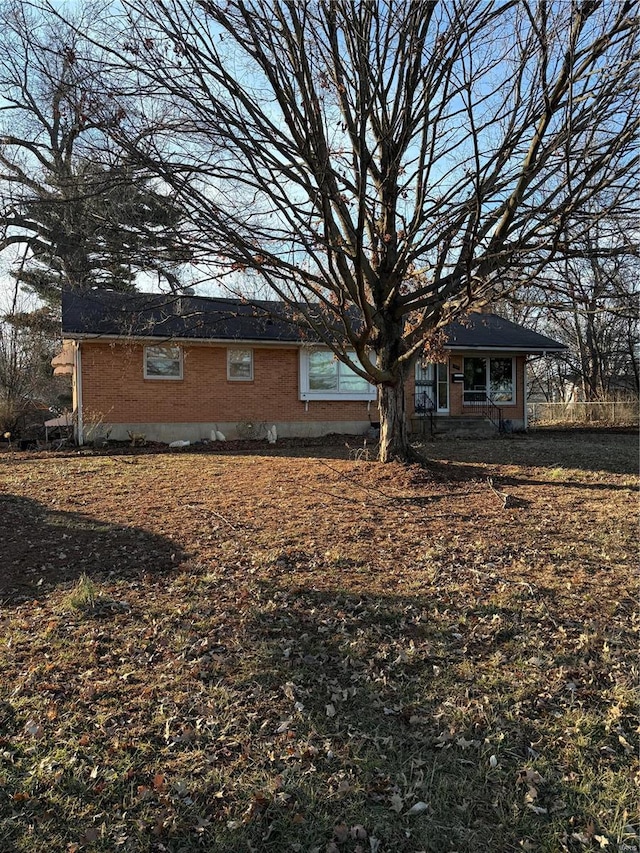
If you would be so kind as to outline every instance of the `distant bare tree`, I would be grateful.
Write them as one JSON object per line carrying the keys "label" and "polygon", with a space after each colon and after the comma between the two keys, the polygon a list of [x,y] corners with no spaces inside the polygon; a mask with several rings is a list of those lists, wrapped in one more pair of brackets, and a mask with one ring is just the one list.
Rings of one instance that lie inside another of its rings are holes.
{"label": "distant bare tree", "polygon": [[8,431],[15,437],[24,425],[25,419],[34,405],[45,403],[57,403],[66,390],[63,383],[52,380],[51,359],[59,345],[58,323],[49,308],[44,307],[36,308],[20,297],[17,280],[0,305],[0,434]]}
{"label": "distant bare tree", "polygon": [[[640,259],[634,254],[599,257],[593,246],[593,238],[598,229],[596,225],[582,245],[582,254],[551,263],[534,282],[516,289],[505,307],[507,315],[514,319],[524,319],[548,335],[562,339],[570,349],[560,357],[557,384],[579,385],[583,400],[592,402],[640,392]],[[613,245],[616,238],[614,228],[608,228],[608,245]],[[633,234],[634,222],[626,222],[627,234]],[[620,232],[624,244],[628,247],[629,242],[624,232]],[[581,245],[577,239],[573,245],[576,251]],[[624,225],[617,221],[619,230]]]}
{"label": "distant bare tree", "polygon": [[[115,129],[132,153],[145,139],[145,163],[177,191],[190,216],[193,240],[210,252],[222,275],[240,270],[260,280],[296,310],[342,360],[379,387],[382,461],[410,458],[403,386],[415,361],[432,346],[444,324],[526,276],[535,276],[555,259],[576,257],[592,229],[595,198],[604,217],[611,208],[630,209],[638,161],[637,5],[629,0],[493,0],[376,0],[252,1],[123,0],[119,34],[111,32],[107,41],[135,75],[143,112],[153,103],[165,125],[134,123],[132,114]],[[590,240],[593,256],[613,255],[617,248]]]}

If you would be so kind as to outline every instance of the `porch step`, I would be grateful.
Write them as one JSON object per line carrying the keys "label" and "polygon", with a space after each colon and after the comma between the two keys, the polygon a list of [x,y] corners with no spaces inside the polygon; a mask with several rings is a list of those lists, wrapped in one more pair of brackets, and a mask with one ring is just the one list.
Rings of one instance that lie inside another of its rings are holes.
{"label": "porch step", "polygon": [[[467,437],[488,438],[498,436],[499,432],[496,426],[487,418],[469,417],[433,417],[433,424],[434,435],[450,438],[461,437]],[[428,419],[423,423],[423,419],[413,419],[412,426],[414,434],[421,435],[430,435],[430,425]]]}

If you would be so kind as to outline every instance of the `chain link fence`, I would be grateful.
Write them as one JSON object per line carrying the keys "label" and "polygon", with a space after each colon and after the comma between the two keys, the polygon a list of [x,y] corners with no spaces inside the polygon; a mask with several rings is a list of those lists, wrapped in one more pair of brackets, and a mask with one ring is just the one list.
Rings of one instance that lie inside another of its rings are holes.
{"label": "chain link fence", "polygon": [[552,403],[528,403],[528,421],[530,426],[567,425],[592,425],[631,426],[638,425],[640,409],[638,400],[627,400],[623,401]]}

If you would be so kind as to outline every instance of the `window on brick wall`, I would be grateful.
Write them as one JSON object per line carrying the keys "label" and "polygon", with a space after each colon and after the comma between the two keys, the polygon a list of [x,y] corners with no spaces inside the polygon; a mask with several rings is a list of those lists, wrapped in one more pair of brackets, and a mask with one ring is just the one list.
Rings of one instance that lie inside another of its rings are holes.
{"label": "window on brick wall", "polygon": [[[302,349],[300,356],[300,398],[304,400],[376,400],[376,388],[352,370],[349,366],[338,360],[331,350],[319,349],[310,350]],[[356,359],[355,354],[351,356]]]}
{"label": "window on brick wall", "polygon": [[479,403],[488,398],[497,404],[515,404],[515,359],[508,357],[464,357],[464,377],[463,400],[465,404]]}
{"label": "window on brick wall", "polygon": [[227,351],[227,378],[231,381],[249,381],[253,380],[253,352],[251,349],[229,348]]}
{"label": "window on brick wall", "polygon": [[156,379],[175,380],[183,378],[183,356],[182,347],[171,345],[144,346],[144,379]]}

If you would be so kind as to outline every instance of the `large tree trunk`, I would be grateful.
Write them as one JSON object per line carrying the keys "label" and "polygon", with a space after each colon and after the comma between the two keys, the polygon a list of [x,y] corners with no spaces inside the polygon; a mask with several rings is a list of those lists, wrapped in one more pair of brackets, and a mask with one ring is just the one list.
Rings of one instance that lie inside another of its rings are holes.
{"label": "large tree trunk", "polygon": [[398,461],[404,463],[415,461],[416,456],[409,443],[409,430],[406,412],[405,387],[410,368],[406,362],[400,360],[403,354],[403,319],[387,318],[380,331],[377,350],[377,367],[391,377],[379,387],[380,439],[378,459],[382,462]]}
{"label": "large tree trunk", "polygon": [[409,443],[409,434],[405,401],[405,383],[401,380],[395,385],[382,385],[379,390],[379,408],[381,421],[379,453],[379,461],[384,462],[396,461],[405,462],[414,461],[415,455]]}

